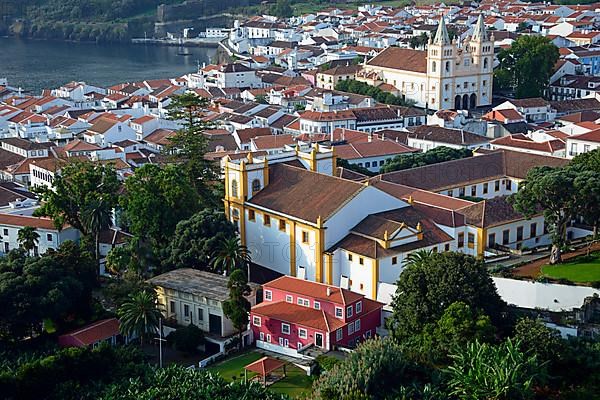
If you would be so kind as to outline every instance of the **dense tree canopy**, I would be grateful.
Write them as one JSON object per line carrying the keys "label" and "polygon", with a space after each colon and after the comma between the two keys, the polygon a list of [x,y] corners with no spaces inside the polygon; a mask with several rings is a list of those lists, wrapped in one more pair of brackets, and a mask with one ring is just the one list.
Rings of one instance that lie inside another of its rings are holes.
{"label": "dense tree canopy", "polygon": [[195,370],[176,365],[172,365],[163,369],[156,369],[146,376],[132,378],[129,382],[111,387],[102,399],[107,400],[214,400],[238,400],[242,399],[253,400],[286,400],[285,396],[276,394],[256,381],[246,382],[239,380],[229,383],[219,376],[203,370]]}
{"label": "dense tree canopy", "polygon": [[49,400],[97,400],[106,389],[109,384],[126,381],[131,377],[139,377],[151,372],[150,368],[144,361],[144,355],[136,349],[129,347],[116,347],[102,346],[96,349],[80,348],[67,348],[48,355],[32,357],[17,363],[0,365],[0,386],[2,390],[2,398],[12,400],[36,400],[42,398]]}
{"label": "dense tree canopy", "polygon": [[562,250],[566,242],[566,235],[567,223],[577,215],[579,197],[573,195],[575,191],[575,180],[578,173],[572,168],[553,168],[544,166],[532,168],[528,172],[525,180],[519,184],[519,190],[508,199],[516,210],[529,217],[540,212],[544,215],[545,222],[551,235],[553,246],[550,260],[552,264],[560,262]]}
{"label": "dense tree canopy", "polygon": [[388,326],[391,330],[394,337],[401,339],[423,332],[429,324],[437,324],[449,306],[457,302],[462,302],[472,310],[482,310],[496,326],[503,321],[502,315],[506,306],[499,296],[493,283],[483,263],[470,256],[460,253],[434,253],[424,262],[414,265],[407,266],[400,276],[397,285],[397,290],[392,302],[393,314],[388,320]]}
{"label": "dense tree canopy", "polygon": [[92,205],[100,201],[110,211],[117,203],[117,195],[120,185],[114,167],[110,164],[102,164],[80,161],[72,161],[62,167],[60,172],[54,179],[52,188],[40,186],[33,189],[40,197],[42,206],[35,210],[35,215],[42,216],[47,216],[53,219],[56,227],[60,229],[67,223],[86,235],[90,232],[89,226],[86,222],[83,211],[92,209]]}
{"label": "dense tree canopy", "polygon": [[239,345],[241,346],[242,333],[246,328],[248,324],[251,305],[246,297],[250,295],[251,291],[245,271],[241,269],[236,269],[230,274],[228,282],[229,298],[223,304],[223,313],[232,323],[234,327],[238,332],[239,336]]}
{"label": "dense tree canopy", "polygon": [[552,74],[554,66],[559,57],[558,49],[547,37],[536,35],[520,35],[512,44],[510,48],[501,50],[498,54],[499,66],[495,72],[495,77],[497,88],[514,90],[516,98],[538,97],[542,95]]}
{"label": "dense tree canopy", "polygon": [[389,160],[381,167],[380,172],[385,173],[424,166],[427,165],[469,157],[473,154],[471,150],[467,149],[456,149],[443,146],[439,146],[423,153],[413,153],[405,155],[399,155]]}
{"label": "dense tree canopy", "polygon": [[202,269],[211,268],[211,260],[219,251],[223,240],[234,238],[236,230],[234,225],[225,217],[224,213],[208,209],[205,209],[195,214],[189,218],[178,223],[166,253],[166,259],[163,265],[167,268],[197,268]]}
{"label": "dense tree canopy", "polygon": [[148,239],[156,246],[163,246],[175,232],[176,225],[181,221],[188,218],[198,210],[199,206],[198,194],[190,184],[186,176],[181,174],[177,165],[167,165],[162,167],[152,164],[147,164],[136,170],[135,174],[127,178],[125,182],[125,196],[121,197],[121,205],[124,211],[124,219],[131,232],[139,238]]}
{"label": "dense tree canopy", "polygon": [[44,322],[60,327],[80,318],[87,319],[91,313],[91,293],[95,283],[95,264],[90,254],[80,250],[79,246],[72,242],[64,242],[57,251],[51,250],[39,258],[30,258],[18,250],[11,251],[7,257],[0,259],[0,331],[0,338],[15,340],[33,333],[39,333]]}
{"label": "dense tree canopy", "polygon": [[422,398],[424,387],[422,383],[429,380],[428,372],[421,367],[406,358],[403,354],[403,349],[392,340],[372,339],[363,343],[342,362],[335,365],[314,383],[312,398],[316,400],[357,399],[418,399]]}

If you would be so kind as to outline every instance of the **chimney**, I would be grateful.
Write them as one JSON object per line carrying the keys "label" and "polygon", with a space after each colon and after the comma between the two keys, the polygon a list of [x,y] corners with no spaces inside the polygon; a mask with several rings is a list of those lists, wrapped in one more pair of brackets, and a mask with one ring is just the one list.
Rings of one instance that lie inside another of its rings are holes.
{"label": "chimney", "polygon": [[331,296],[332,292],[332,291],[331,287],[328,286],[327,288],[327,292],[325,293],[327,293],[327,297]]}

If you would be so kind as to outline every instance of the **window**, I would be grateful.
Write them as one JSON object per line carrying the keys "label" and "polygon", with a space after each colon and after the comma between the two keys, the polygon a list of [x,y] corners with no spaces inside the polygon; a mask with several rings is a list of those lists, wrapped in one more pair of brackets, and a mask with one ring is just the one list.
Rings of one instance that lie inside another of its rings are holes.
{"label": "window", "polygon": [[286,295],[286,302],[291,303],[293,303],[293,296],[291,295]]}
{"label": "window", "polygon": [[261,190],[261,184],[260,180],[256,179],[255,178],[252,182],[252,192],[253,194]]}
{"label": "window", "polygon": [[307,330],[303,328],[299,328],[298,331],[298,336],[303,339],[306,339],[308,335],[307,334]]}
{"label": "window", "polygon": [[450,62],[448,61],[446,61],[445,66],[445,71],[448,72],[450,71]]}
{"label": "window", "polygon": [[495,181],[495,187],[494,189],[497,193],[500,189],[500,181],[498,180]]}
{"label": "window", "polygon": [[369,162],[365,162],[365,168],[370,168],[371,167],[371,163]]}
{"label": "window", "polygon": [[495,233],[490,233],[488,236],[488,246],[493,248],[495,244],[496,240],[495,239]]}
{"label": "window", "polygon": [[464,232],[463,234],[462,232],[458,234],[458,247],[460,248],[464,247]]}
{"label": "window", "polygon": [[170,311],[172,314],[176,313],[176,306],[175,301],[170,301],[169,303],[170,307]]}
{"label": "window", "polygon": [[354,323],[355,327],[354,325],[354,330],[355,332],[359,332],[361,328],[361,326],[360,319],[357,319]]}
{"label": "window", "polygon": [[250,221],[255,221],[255,211],[253,210],[249,210],[248,213],[248,217]]}
{"label": "window", "polygon": [[9,247],[9,243],[5,242],[4,245],[4,252],[7,253],[8,253],[10,249]]}
{"label": "window", "polygon": [[360,257],[359,259],[359,263],[360,265],[364,265],[364,258]]}
{"label": "window", "polygon": [[336,330],[336,340],[338,341],[342,340],[343,336],[343,332],[342,328],[340,328]]}
{"label": "window", "polygon": [[316,301],[314,301],[314,309],[319,310],[321,309],[320,304],[320,302]]}
{"label": "window", "polygon": [[53,235],[50,233],[48,233],[47,236],[47,240],[48,242],[52,242],[53,240]]}
{"label": "window", "polygon": [[285,232],[286,228],[286,221],[283,219],[279,219],[279,230]]}
{"label": "window", "polygon": [[509,230],[505,230],[504,229],[503,234],[502,244],[505,245],[509,243],[509,236],[510,232]]}
{"label": "window", "polygon": [[270,216],[266,214],[264,214],[263,224],[266,226],[270,226],[271,223]]}
{"label": "window", "polygon": [[352,254],[348,254],[348,260],[351,261],[353,260],[353,258]]}
{"label": "window", "polygon": [[488,183],[484,183],[483,186],[483,194],[487,194],[488,192]]}
{"label": "window", "polygon": [[261,331],[259,334],[259,339],[260,341],[264,341],[264,332]]}
{"label": "window", "polygon": [[3,235],[6,236],[10,233],[9,232],[8,229],[4,229],[3,231]]}
{"label": "window", "polygon": [[360,302],[357,302],[355,306],[356,312],[356,314],[358,314],[362,312],[362,301],[358,301]]}
{"label": "window", "polygon": [[392,263],[392,265],[396,265],[397,263],[397,256],[393,256],[391,261]]}
{"label": "window", "polygon": [[484,58],[484,64],[483,62],[484,69],[487,69],[488,67],[488,58]]}
{"label": "window", "polygon": [[264,293],[265,300],[271,301],[272,299],[272,291],[270,290],[265,290]]}
{"label": "window", "polygon": [[204,319],[204,310],[202,308],[198,308],[198,319],[199,321],[203,321]]}
{"label": "window", "polygon": [[352,335],[354,332],[354,323],[350,323],[348,326],[348,335]]}
{"label": "window", "polygon": [[530,226],[530,237],[532,238],[536,236],[537,236],[537,225],[536,223],[532,223]]}
{"label": "window", "polygon": [[352,306],[348,306],[346,309],[346,318],[348,318],[352,317],[353,313],[353,308]]}
{"label": "window", "polygon": [[509,179],[508,178],[505,182],[505,184],[506,190],[511,191],[512,189],[512,181]]}
{"label": "window", "polygon": [[233,179],[231,183],[231,195],[234,197],[238,197],[238,184],[237,180]]}
{"label": "window", "polygon": [[281,326],[281,330],[282,334],[289,335],[290,333],[290,325],[286,323],[282,323]]}
{"label": "window", "polygon": [[450,245],[451,244],[447,243],[445,245],[444,251],[448,252],[449,250],[450,252]]}
{"label": "window", "polygon": [[306,231],[302,231],[302,243],[307,244],[309,241],[309,233]]}
{"label": "window", "polygon": [[517,226],[517,235],[516,240],[518,241],[522,241],[523,239],[523,226],[519,226],[518,228]]}
{"label": "window", "polygon": [[474,247],[474,245],[475,237],[473,233],[468,233],[468,248],[473,249]]}
{"label": "window", "polygon": [[465,195],[465,189],[466,188],[462,187],[460,188],[459,189],[459,197],[464,197]]}
{"label": "window", "polygon": [[472,185],[474,186],[471,186],[471,196],[474,197],[476,196],[476,185]]}
{"label": "window", "polygon": [[299,297],[297,300],[297,304],[300,305],[307,307],[311,306],[310,305],[310,303],[308,299],[304,299]]}
{"label": "window", "polygon": [[436,72],[436,66],[437,66],[435,61],[433,61],[432,64],[432,72]]}
{"label": "window", "polygon": [[189,305],[185,304],[184,305],[184,316],[187,317],[188,317],[190,312],[190,308]]}
{"label": "window", "polygon": [[268,334],[266,336],[266,340],[269,344],[271,341],[271,336],[272,335]]}
{"label": "window", "polygon": [[338,318],[343,318],[343,309],[340,307],[335,307],[335,317]]}

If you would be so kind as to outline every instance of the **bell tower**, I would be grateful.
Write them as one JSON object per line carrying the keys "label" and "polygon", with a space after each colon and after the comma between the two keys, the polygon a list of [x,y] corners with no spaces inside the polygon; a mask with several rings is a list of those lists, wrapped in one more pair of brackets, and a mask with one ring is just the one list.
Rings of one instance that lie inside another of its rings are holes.
{"label": "bell tower", "polygon": [[485,105],[491,103],[493,76],[494,42],[493,34],[489,38],[486,31],[483,16],[484,15],[480,14],[474,28],[470,44],[469,44],[472,55],[474,65],[477,66],[477,72],[479,75],[479,81],[477,105]]}
{"label": "bell tower", "polygon": [[449,99],[453,99],[453,87],[452,82],[455,72],[454,60],[457,54],[457,48],[456,43],[450,40],[445,21],[443,16],[441,16],[437,31],[434,38],[429,40],[427,50],[427,65],[428,95],[426,101],[431,108],[438,110],[448,108],[450,104]]}

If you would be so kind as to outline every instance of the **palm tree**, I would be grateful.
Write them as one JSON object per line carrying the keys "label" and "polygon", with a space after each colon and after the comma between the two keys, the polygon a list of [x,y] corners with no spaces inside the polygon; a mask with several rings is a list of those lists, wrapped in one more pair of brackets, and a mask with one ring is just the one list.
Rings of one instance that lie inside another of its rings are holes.
{"label": "palm tree", "polygon": [[223,239],[220,244],[220,249],[216,252],[216,256],[213,261],[213,267],[218,270],[222,270],[227,275],[236,268],[248,268],[247,275],[249,278],[249,268],[251,261],[250,253],[246,246],[242,245],[238,237],[234,237],[229,239]]}
{"label": "palm tree", "polygon": [[414,266],[421,266],[427,262],[432,256],[434,254],[432,250],[428,250],[422,249],[409,254],[405,260],[405,267]]}
{"label": "palm tree", "polygon": [[140,338],[140,343],[143,347],[144,337],[158,332],[159,322],[162,315],[157,303],[156,294],[152,291],[144,290],[137,293],[131,294],[128,299],[116,310],[120,320],[120,329],[123,334],[128,335],[138,335]]}
{"label": "palm tree", "polygon": [[82,211],[84,223],[88,232],[94,236],[95,246],[95,252],[96,260],[99,266],[100,260],[100,248],[99,243],[100,233],[104,230],[108,229],[112,224],[112,211],[107,202],[101,199],[94,200]]}
{"label": "palm tree", "polygon": [[18,240],[20,247],[29,253],[38,245],[40,236],[39,235],[34,227],[26,226],[18,230]]}

